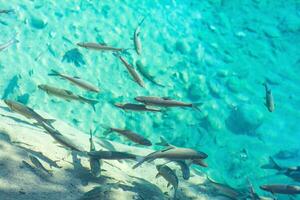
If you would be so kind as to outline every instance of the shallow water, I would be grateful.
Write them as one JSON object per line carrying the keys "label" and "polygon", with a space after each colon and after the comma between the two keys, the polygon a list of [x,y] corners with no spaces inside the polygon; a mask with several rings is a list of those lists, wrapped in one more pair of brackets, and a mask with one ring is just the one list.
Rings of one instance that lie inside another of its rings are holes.
{"label": "shallow water", "polygon": [[[298,0],[258,1],[213,0],[207,1],[189,0],[139,1],[135,0],[73,1],[42,1],[0,0],[1,9],[13,9],[14,13],[0,14],[0,45],[15,37],[19,42],[0,52],[0,71],[2,75],[0,82],[0,89],[2,97],[22,102],[35,109],[44,111],[88,133],[90,129],[97,129],[97,136],[103,137],[103,125],[130,129],[145,136],[155,143],[159,141],[159,136],[164,136],[168,142],[177,146],[192,147],[207,153],[209,167],[203,171],[220,182],[225,182],[235,187],[246,187],[248,178],[260,194],[266,194],[257,187],[262,184],[275,183],[298,183],[283,175],[275,175],[276,171],[261,169],[261,166],[268,163],[268,158],[283,150],[300,150],[299,138],[300,134],[299,120],[300,116],[300,58],[299,54],[300,38],[300,4]],[[187,102],[204,102],[199,111],[192,108],[169,108],[160,113],[125,112],[112,105],[117,102],[128,103],[135,103],[134,97],[142,95],[167,97]],[[121,62],[110,52],[102,52],[84,49],[77,46],[77,42],[97,42],[128,49],[124,54],[125,59],[133,65],[138,61],[142,62],[146,69],[163,87],[157,86],[144,78],[145,88],[141,87],[134,82]],[[70,90],[75,93],[101,101],[96,106],[96,112],[88,105],[74,101],[70,102],[49,95],[37,88],[38,84],[47,84]],[[99,87],[101,91],[98,95],[87,92],[57,77],[47,76],[51,69],[87,80]],[[266,80],[275,98],[275,111],[270,113],[265,106],[265,91],[262,85]],[[141,27],[142,54],[138,56],[134,49],[133,38],[134,30],[145,16],[145,20]],[[289,166],[299,165],[300,153],[289,159],[276,159],[280,165]],[[127,144],[134,144],[113,133],[107,138]]]}

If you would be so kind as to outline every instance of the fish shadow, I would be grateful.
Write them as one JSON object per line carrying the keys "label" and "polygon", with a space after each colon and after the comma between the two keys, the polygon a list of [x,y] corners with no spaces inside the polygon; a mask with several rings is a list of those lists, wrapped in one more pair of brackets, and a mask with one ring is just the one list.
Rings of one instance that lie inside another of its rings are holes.
{"label": "fish shadow", "polygon": [[22,123],[33,127],[37,127],[35,125],[28,122],[29,121],[22,120],[18,118],[11,116],[0,114],[1,116],[9,118],[13,120],[18,123]]}
{"label": "fish shadow", "polygon": [[81,65],[85,65],[86,63],[84,59],[82,54],[81,54],[77,48],[73,48],[75,49],[72,49],[68,51],[63,55],[62,62],[67,61],[65,62],[72,63],[77,67],[81,67]]}

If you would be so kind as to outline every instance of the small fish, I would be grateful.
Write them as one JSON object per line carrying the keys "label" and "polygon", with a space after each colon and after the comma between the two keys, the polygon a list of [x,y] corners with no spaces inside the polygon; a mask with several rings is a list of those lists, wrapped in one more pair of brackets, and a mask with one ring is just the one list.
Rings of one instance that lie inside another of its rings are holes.
{"label": "small fish", "polygon": [[113,54],[120,59],[120,60],[124,65],[128,71],[129,73],[132,77],[136,83],[142,87],[145,87],[145,85],[143,81],[140,77],[136,71],[124,58],[117,54]]}
{"label": "small fish", "polygon": [[292,159],[300,157],[300,153],[299,149],[293,149],[291,150],[282,150],[275,154],[274,157],[278,159]]}
{"label": "small fish", "polygon": [[106,44],[90,43],[77,43],[78,46],[89,49],[103,51],[124,51],[124,49],[122,48],[117,48],[105,45]]}
{"label": "small fish", "polygon": [[263,84],[265,88],[265,94],[266,92],[265,101],[266,99],[265,105],[269,111],[269,112],[273,112],[275,109],[274,99],[272,94],[271,89],[270,90],[266,82],[264,83]]}
{"label": "small fish", "polygon": [[276,184],[272,184],[268,185],[264,185],[260,186],[260,189],[267,191],[273,194],[277,193],[278,194],[286,194],[293,195],[300,194],[300,186],[292,185]]}
{"label": "small fish", "polygon": [[137,164],[133,166],[133,170],[134,169],[138,167],[144,163],[146,161],[150,162],[156,159],[161,158],[172,160],[189,160],[200,159],[204,159],[208,157],[208,155],[202,152],[199,152],[195,150],[188,148],[182,148],[171,146],[165,149],[156,151],[146,156],[141,158]]}
{"label": "small fish", "polygon": [[39,159],[32,155],[27,156],[29,157],[32,163],[36,168],[40,169],[50,175],[54,175],[51,173],[53,172],[45,168],[39,160]]}
{"label": "small fish", "polygon": [[227,197],[234,200],[240,200],[243,195],[236,189],[235,189],[228,185],[224,184],[218,183],[207,176],[207,179],[211,185],[215,188],[217,193],[219,194]]}
{"label": "small fish", "polygon": [[136,159],[137,157],[136,155],[124,152],[112,151],[92,151],[87,153],[88,155],[89,156],[95,159],[105,159],[112,160],[129,159]]}
{"label": "small fish", "polygon": [[160,177],[161,175],[168,183],[167,187],[170,187],[168,186],[172,185],[174,189],[174,199],[176,198],[176,194],[178,187],[178,182],[179,184],[178,178],[173,170],[166,165],[157,165],[156,168],[158,171],[158,175],[157,173],[156,178]]}
{"label": "small fish", "polygon": [[2,51],[9,47],[10,46],[14,44],[20,42],[16,39],[14,38],[12,39],[7,42],[3,44],[0,44],[0,51]]}
{"label": "small fish", "polygon": [[268,197],[260,196],[255,192],[253,187],[249,180],[248,179],[249,183],[249,187],[250,193],[249,195],[251,200],[276,200],[273,198]]}
{"label": "small fish", "polygon": [[52,126],[52,123],[56,120],[52,119],[46,119],[42,117],[42,116],[37,113],[32,109],[26,106],[25,105],[15,101],[5,99],[4,101],[11,110],[24,116],[29,119],[33,119],[37,121],[39,123],[45,123],[50,126]]}
{"label": "small fish", "polygon": [[157,108],[149,107],[143,104],[137,104],[127,103],[123,104],[119,103],[116,103],[115,106],[125,110],[138,111],[148,111],[157,112],[161,112],[161,110]]}
{"label": "small fish", "polygon": [[54,70],[50,70],[53,72],[47,75],[52,76],[59,76],[64,79],[68,80],[74,84],[84,89],[92,92],[99,93],[100,91],[101,90],[97,87],[83,80],[78,77],[72,77],[65,74],[60,73]]}
{"label": "small fish", "polygon": [[50,94],[64,99],[68,101],[73,100],[74,100],[90,104],[93,108],[95,111],[95,105],[100,102],[99,101],[90,99],[88,99],[79,95],[77,95],[72,92],[68,90],[58,88],[42,84],[44,85],[38,85],[38,88],[44,91],[48,94]]}
{"label": "small fish", "polygon": [[154,76],[150,75],[145,69],[145,68],[141,62],[142,61],[137,61],[136,64],[137,69],[142,75],[143,76],[148,80],[154,84],[162,87],[166,87],[165,86],[161,84],[156,81],[155,80]]}
{"label": "small fish", "polygon": [[152,145],[151,141],[150,141],[144,137],[140,135],[129,130],[125,130],[116,128],[108,128],[106,132],[104,133],[107,134],[112,132],[116,132],[130,140],[138,144],[146,146],[150,146]]}
{"label": "small fish", "polygon": [[[94,177],[100,177],[101,173],[101,161],[98,159],[96,159],[92,157],[89,158],[91,172]],[[96,149],[93,142],[93,134],[91,130],[90,131],[90,140],[89,138],[90,144],[90,152],[95,151],[96,151]]]}
{"label": "small fish", "polygon": [[72,150],[80,152],[85,152],[85,150],[83,148],[76,144],[70,139],[60,133],[60,132],[53,128],[49,126],[42,122],[42,123],[39,124],[46,130],[46,132],[50,134],[54,140],[55,140],[60,144],[71,150]]}
{"label": "small fish", "polygon": [[140,34],[140,28],[145,19],[145,16],[140,23],[138,25],[134,32],[134,46],[136,51],[138,55],[141,55],[142,49],[141,41],[139,36]]}
{"label": "small fish", "polygon": [[200,105],[202,105],[202,103],[192,104],[194,103],[187,103],[174,100],[170,99],[171,98],[162,97],[144,96],[139,96],[134,98],[136,101],[146,104],[144,105],[149,105],[163,107],[195,107],[195,108]]}

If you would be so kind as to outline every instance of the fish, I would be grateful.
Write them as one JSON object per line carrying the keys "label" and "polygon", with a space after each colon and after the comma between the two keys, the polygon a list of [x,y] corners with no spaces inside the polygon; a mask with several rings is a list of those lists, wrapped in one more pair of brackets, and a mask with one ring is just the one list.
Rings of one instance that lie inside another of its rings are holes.
{"label": "fish", "polygon": [[140,28],[145,19],[145,16],[139,23],[134,32],[134,38],[133,36],[134,41],[134,45],[136,53],[139,55],[141,55],[142,49],[141,41],[139,36],[140,34]]}
{"label": "fish", "polygon": [[8,42],[1,44],[0,45],[0,51],[2,51],[9,47],[10,46],[19,42],[17,39],[13,38],[14,39],[10,39]]}
{"label": "fish", "polygon": [[265,101],[266,99],[265,105],[267,108],[269,112],[273,112],[275,109],[274,99],[272,94],[271,89],[270,90],[266,82],[264,83],[263,84],[265,88],[265,94],[266,92]]}
{"label": "fish", "polygon": [[244,196],[241,192],[234,188],[226,184],[222,184],[215,181],[207,176],[207,179],[210,184],[215,188],[217,193],[221,195],[229,198],[235,200],[240,200],[242,196]]}
{"label": "fish", "polygon": [[88,155],[89,156],[95,159],[105,159],[112,160],[129,159],[134,159],[134,161],[137,157],[136,155],[124,152],[112,151],[103,151],[99,150],[101,151],[91,151],[87,153]]}
{"label": "fish", "polygon": [[40,124],[45,130],[48,134],[52,136],[52,138],[60,144],[67,148],[68,149],[73,150],[71,151],[76,151],[85,153],[86,151],[81,147],[77,144],[76,144],[70,139],[63,135],[58,131],[55,129],[49,126],[42,122]]}
{"label": "fish", "polygon": [[50,76],[58,76],[69,81],[74,84],[88,91],[95,92],[95,93],[99,93],[100,91],[101,90],[97,87],[91,84],[86,81],[83,80],[78,77],[72,77],[65,74],[60,73],[54,70],[51,70],[52,73],[47,74]]}
{"label": "fish", "polygon": [[[208,164],[203,160],[205,159],[195,159],[193,160],[188,160],[188,164],[187,162],[188,165],[192,164],[204,167],[208,167]],[[176,146],[169,144],[163,136],[160,136],[160,142],[158,143],[156,143],[156,145],[168,147],[176,147]]]}
{"label": "fish", "polygon": [[126,103],[124,104],[120,103],[116,103],[115,106],[120,108],[124,110],[139,111],[148,111],[157,112],[161,112],[161,110],[157,108],[150,107],[143,104],[138,104]]}
{"label": "fish", "polygon": [[105,130],[105,134],[111,133],[112,132],[116,132],[125,137],[133,142],[134,142],[138,144],[146,146],[150,146],[152,145],[151,141],[150,141],[144,137],[140,135],[129,130],[125,130],[116,128],[111,128],[113,127],[109,128],[108,128],[106,132]]}
{"label": "fish", "polygon": [[34,156],[29,154],[28,156],[30,159],[30,160],[35,167],[42,170],[43,171],[50,175],[53,175],[51,170],[46,169],[42,164],[37,157]]}
{"label": "fish", "polygon": [[124,49],[123,48],[119,48],[108,46],[104,44],[92,43],[91,42],[85,43],[81,42],[83,43],[77,43],[78,46],[88,49],[103,51],[124,51]]}
{"label": "fish", "polygon": [[91,99],[88,99],[79,95],[77,95],[72,92],[68,90],[63,89],[54,87],[48,85],[42,84],[43,85],[38,85],[38,88],[44,91],[48,94],[50,94],[64,99],[68,101],[73,100],[74,100],[90,104],[93,108],[94,112],[96,110],[95,107],[96,104],[100,102],[99,101]]}
{"label": "fish", "polygon": [[29,119],[33,119],[37,121],[39,123],[45,123],[50,126],[52,127],[52,123],[55,122],[55,119],[46,119],[44,118],[36,112],[31,108],[28,107],[21,103],[14,101],[6,99],[4,101],[7,106],[13,111],[20,114]]}
{"label": "fish", "polygon": [[269,159],[269,163],[265,165],[261,166],[261,168],[266,169],[273,169],[278,171],[277,175],[278,174],[283,174],[288,177],[289,177],[294,180],[298,182],[300,182],[300,166],[286,167],[279,166],[279,165],[270,155]]}
{"label": "fish", "polygon": [[155,80],[154,76],[150,75],[145,69],[145,68],[142,63],[141,61],[137,61],[136,63],[136,67],[138,71],[143,76],[148,80],[154,84],[162,87],[166,87],[165,86],[159,83]]}
{"label": "fish", "polygon": [[291,150],[282,150],[275,154],[274,157],[278,159],[292,159],[300,157],[300,153],[299,149],[293,149]]}
{"label": "fish", "polygon": [[117,54],[113,54],[120,59],[120,60],[124,65],[128,71],[129,73],[137,84],[142,87],[143,87],[144,89],[145,85],[143,81],[139,75],[133,67],[134,66],[132,66],[121,56]]}
{"label": "fish", "polygon": [[249,191],[249,196],[251,200],[275,200],[274,198],[268,197],[260,196],[255,192],[253,187],[249,180],[248,179],[249,184],[249,188],[250,192]]}
{"label": "fish", "polygon": [[277,193],[278,194],[284,194],[295,195],[300,194],[300,186],[294,185],[275,184],[271,184],[267,185],[264,185],[260,186],[260,189],[267,191],[273,194]]}
{"label": "fish", "polygon": [[156,151],[145,156],[140,158],[137,164],[132,167],[134,169],[138,167],[144,163],[146,161],[150,162],[155,160],[156,159],[162,158],[172,160],[187,160],[200,159],[204,159],[208,157],[208,156],[206,153],[197,151],[193,149],[187,148],[182,148],[170,146],[165,149]]}
{"label": "fish", "polygon": [[172,185],[174,189],[174,200],[176,197],[176,193],[178,188],[178,184],[179,184],[178,178],[175,173],[171,168],[166,165],[157,165],[156,168],[158,171],[158,175],[157,173],[156,178],[160,177],[161,175],[168,183],[167,187],[170,187],[168,186]]}
{"label": "fish", "polygon": [[13,76],[6,87],[4,91],[4,93],[2,97],[2,99],[8,99],[6,98],[10,95],[9,94],[13,93],[16,88],[19,88],[18,82],[19,82],[20,75],[16,75],[14,76]]}
{"label": "fish", "polygon": [[[101,173],[101,161],[98,159],[96,159],[92,157],[89,158],[91,174],[95,177],[100,177]],[[90,145],[90,152],[96,151],[95,144],[94,146],[93,139],[93,134],[91,129],[90,132],[90,139],[89,137]]]}
{"label": "fish", "polygon": [[163,107],[195,107],[195,108],[200,105],[202,105],[202,103],[197,103],[195,104],[191,103],[187,103],[174,100],[171,99],[167,97],[163,97],[145,96],[138,96],[134,98],[137,101],[142,103],[146,105],[156,106]]}

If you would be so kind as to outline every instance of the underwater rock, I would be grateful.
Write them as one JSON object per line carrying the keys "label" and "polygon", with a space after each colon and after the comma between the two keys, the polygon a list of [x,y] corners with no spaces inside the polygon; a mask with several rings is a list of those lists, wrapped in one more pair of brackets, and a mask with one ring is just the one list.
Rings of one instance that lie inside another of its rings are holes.
{"label": "underwater rock", "polygon": [[84,60],[83,55],[79,52],[80,51],[76,48],[70,50],[65,53],[62,60],[63,62],[66,61],[69,63],[73,63],[76,67],[81,67],[79,66],[84,65],[86,64]]}
{"label": "underwater rock", "polygon": [[42,29],[46,27],[47,23],[46,21],[35,16],[33,16],[31,17],[29,22],[32,27],[38,29]]}
{"label": "underwater rock", "polygon": [[231,112],[229,116],[226,121],[226,125],[228,129],[237,134],[244,134],[253,135],[255,130],[262,125],[264,117],[263,113],[257,106],[248,104],[244,104]]}
{"label": "underwater rock", "polygon": [[181,54],[185,54],[189,52],[190,50],[190,48],[187,42],[185,41],[177,41],[175,45],[177,52],[178,50]]}

